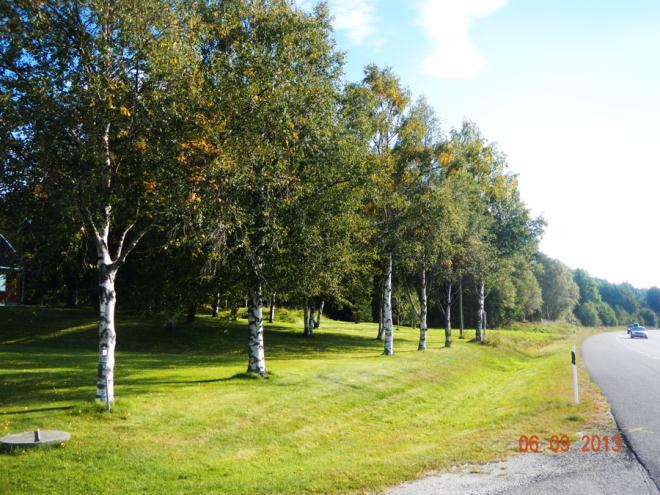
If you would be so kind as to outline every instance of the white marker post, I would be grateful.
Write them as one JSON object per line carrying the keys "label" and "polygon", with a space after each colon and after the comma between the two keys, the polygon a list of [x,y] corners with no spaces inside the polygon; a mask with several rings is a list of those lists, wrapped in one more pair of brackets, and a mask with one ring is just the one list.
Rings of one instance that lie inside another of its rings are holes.
{"label": "white marker post", "polygon": [[573,384],[574,400],[575,404],[579,404],[579,392],[578,375],[576,363],[576,346],[573,344],[571,353],[572,369]]}

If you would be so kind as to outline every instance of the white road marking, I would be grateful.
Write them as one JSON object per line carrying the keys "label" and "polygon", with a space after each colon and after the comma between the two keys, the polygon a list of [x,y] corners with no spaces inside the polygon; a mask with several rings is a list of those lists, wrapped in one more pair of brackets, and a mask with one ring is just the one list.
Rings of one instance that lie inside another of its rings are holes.
{"label": "white road marking", "polygon": [[[635,340],[630,338],[625,334],[616,335],[616,339],[620,344],[626,348],[646,357],[651,358],[655,360],[660,360],[660,356],[653,355],[648,353],[643,350],[639,350],[627,344],[622,343],[625,341],[628,342]],[[656,339],[651,339],[654,340]]]}

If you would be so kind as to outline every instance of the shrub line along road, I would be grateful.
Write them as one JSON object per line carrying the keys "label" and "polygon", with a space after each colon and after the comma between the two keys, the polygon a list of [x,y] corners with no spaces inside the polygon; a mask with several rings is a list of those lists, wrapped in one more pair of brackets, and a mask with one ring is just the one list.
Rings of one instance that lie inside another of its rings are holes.
{"label": "shrub line along road", "polygon": [[631,448],[650,475],[656,485],[660,487],[660,330],[648,331],[649,339],[630,339],[625,332],[617,332],[605,333],[594,336],[585,341],[582,348],[582,354],[585,366],[593,380],[600,388],[610,404],[615,419]]}

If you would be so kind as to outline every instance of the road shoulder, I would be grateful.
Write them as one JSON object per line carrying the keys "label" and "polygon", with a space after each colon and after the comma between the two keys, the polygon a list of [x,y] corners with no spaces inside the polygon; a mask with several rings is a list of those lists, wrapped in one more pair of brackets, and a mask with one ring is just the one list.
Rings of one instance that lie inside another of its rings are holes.
{"label": "road shoulder", "polygon": [[505,461],[479,465],[466,465],[449,472],[438,472],[421,479],[403,484],[387,491],[385,495],[428,495],[432,494],[455,495],[473,494],[478,495],[513,495],[535,493],[556,493],[561,490],[562,495],[616,494],[627,493],[660,495],[660,493],[646,471],[628,448],[624,447],[621,452],[616,453],[612,452],[586,453],[574,448],[567,454],[522,454],[513,456]]}

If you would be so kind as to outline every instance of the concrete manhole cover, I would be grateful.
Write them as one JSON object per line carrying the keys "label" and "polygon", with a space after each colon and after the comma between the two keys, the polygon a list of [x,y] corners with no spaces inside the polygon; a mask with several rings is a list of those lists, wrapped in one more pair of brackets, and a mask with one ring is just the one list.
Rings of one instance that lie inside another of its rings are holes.
{"label": "concrete manhole cover", "polygon": [[35,430],[33,431],[20,433],[0,438],[0,446],[5,450],[12,450],[18,448],[30,448],[42,446],[50,446],[63,444],[70,439],[70,434],[62,431],[44,430]]}

